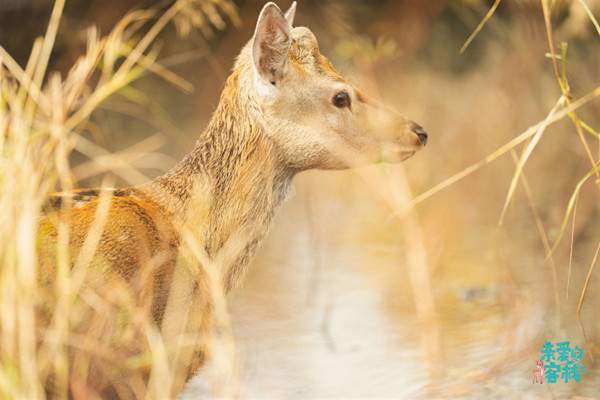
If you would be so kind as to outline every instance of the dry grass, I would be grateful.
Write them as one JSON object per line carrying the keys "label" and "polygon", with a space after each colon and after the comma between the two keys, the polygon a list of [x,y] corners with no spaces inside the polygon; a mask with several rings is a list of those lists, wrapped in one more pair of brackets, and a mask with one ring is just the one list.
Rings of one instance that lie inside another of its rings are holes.
{"label": "dry grass", "polygon": [[[551,16],[551,6],[549,0],[540,0],[543,13],[552,64],[557,81],[562,93],[556,105],[550,112],[545,120],[539,124],[537,130],[523,151],[516,168],[501,214],[500,221],[501,225],[507,209],[514,194],[518,180],[528,159],[541,139],[545,129],[551,123],[556,112],[562,108],[561,118],[568,116],[575,127],[578,137],[592,168],[587,174],[578,181],[566,209],[564,218],[559,231],[557,239],[546,256],[551,257],[564,235],[570,218],[574,211],[577,198],[582,187],[591,176],[596,176],[596,185],[600,190],[600,160],[595,159],[587,139],[597,140],[600,148],[600,135],[577,115],[577,109],[588,101],[596,99],[600,94],[600,86],[596,87],[589,95],[586,101],[573,101],[568,77],[567,58],[567,42],[561,42],[561,55],[556,53]],[[556,267],[552,264],[554,293],[555,297],[555,314],[560,315],[560,299],[556,275]],[[577,315],[579,319],[582,304],[588,284],[590,275],[596,261],[598,252],[596,252],[592,261],[589,273],[580,295],[580,301],[577,307]],[[581,4],[590,20],[596,28],[599,37],[598,23],[585,2],[581,0]],[[543,229],[539,232],[543,239],[548,237]],[[496,2],[490,12],[490,16],[499,2]],[[571,240],[571,252],[573,243]],[[568,299],[568,288],[566,295]]]}
{"label": "dry grass", "polygon": [[[111,172],[133,185],[148,179],[131,164],[142,155],[160,156],[156,153],[162,142],[154,137],[120,153],[111,154],[86,138],[89,117],[105,100],[148,72],[153,73],[184,91],[192,91],[191,83],[158,63],[151,44],[168,23],[174,22],[183,36],[198,28],[206,37],[225,26],[224,14],[237,24],[237,15],[230,2],[179,0],[159,16],[155,10],[136,11],[127,15],[107,37],[99,38],[94,30],[89,31],[86,53],[63,79],[46,71],[65,2],[58,0],[55,4],[46,35],[34,43],[27,66],[23,70],[0,46],[0,146],[2,153],[0,208],[0,255],[3,268],[0,273],[0,361],[0,396],[8,398],[45,398],[44,383],[53,378],[57,397],[67,398],[69,382],[81,382],[73,387],[84,397],[92,395],[86,391],[87,366],[98,354],[115,364],[125,364],[133,376],[128,382],[133,397],[163,398],[171,396],[182,372],[176,368],[172,357],[188,348],[207,345],[213,354],[211,366],[214,394],[223,397],[235,396],[238,368],[224,295],[211,266],[219,260],[210,260],[189,235],[182,256],[204,269],[195,272],[199,277],[208,274],[209,292],[216,313],[211,338],[182,337],[182,332],[174,332],[175,342],[157,329],[144,309],[132,303],[124,288],[122,295],[111,293],[112,303],[97,294],[82,291],[82,283],[98,243],[110,201],[109,194],[102,198],[95,222],[73,269],[68,263],[68,229],[64,226],[60,232],[56,255],[56,279],[50,295],[40,286],[36,242],[39,217],[48,195],[55,190],[67,191],[76,186],[76,180]],[[542,0],[550,58],[561,93],[547,116],[470,166],[420,194],[413,196],[403,171],[357,171],[366,186],[380,197],[397,224],[408,250],[404,255],[421,334],[421,343],[428,360],[432,381],[437,375],[437,367],[442,361],[439,305],[435,301],[432,279],[434,268],[423,235],[423,226],[415,207],[510,152],[514,158],[515,168],[500,215],[502,221],[514,200],[521,181],[552,271],[555,311],[559,314],[561,296],[553,256],[574,214],[582,188],[600,175],[599,162],[589,142],[600,138],[596,130],[576,113],[600,95],[600,87],[592,87],[585,96],[574,99],[568,81],[567,46],[562,44],[556,49],[549,2]],[[566,118],[571,120],[590,168],[589,173],[572,181],[574,186],[557,235],[550,235],[540,219],[524,169],[550,126]],[[123,337],[142,337],[140,349],[125,358],[114,350],[120,343],[100,344],[96,338],[72,331],[74,324],[70,316],[81,311],[81,297],[86,307],[125,315]],[[506,335],[499,344],[508,351],[515,346],[510,334],[518,329],[519,316],[525,307],[516,298],[512,305],[515,312]],[[37,309],[47,298],[53,299],[51,318],[46,328],[34,330]],[[598,254],[596,250],[579,297],[577,316],[583,307],[587,288]],[[493,7],[462,47],[464,52],[491,17],[501,1],[495,1]],[[452,389],[458,392],[486,378],[485,372],[467,377]],[[90,158],[88,162],[72,170],[68,161],[74,149]],[[80,357],[71,365],[68,355],[72,348],[78,348]],[[598,24],[584,1],[580,4],[598,30]],[[498,357],[487,372],[492,373],[507,359]],[[244,241],[242,237],[228,247],[233,253]],[[348,151],[347,160],[356,161],[361,156]],[[150,376],[150,385],[144,386],[144,375]],[[188,318],[175,313],[172,318]],[[515,152],[523,145],[520,155]]]}
{"label": "dry grass", "polygon": [[[533,125],[504,145],[498,148],[480,161],[465,168],[461,171],[419,195],[412,196],[404,178],[384,182],[372,176],[366,176],[364,182],[376,193],[397,191],[400,201],[390,202],[390,212],[400,218],[399,222],[403,227],[407,249],[406,260],[418,317],[433,321],[436,314],[429,274],[430,268],[427,263],[427,254],[423,247],[423,242],[419,219],[411,210],[418,204],[436,195],[509,152],[516,158],[515,150],[522,144],[521,156],[515,159],[515,170],[501,211],[499,224],[502,225],[505,216],[514,197],[518,182],[522,182],[528,203],[535,221],[536,229],[544,246],[551,274],[557,332],[561,327],[561,297],[557,275],[557,268],[552,256],[560,244],[574,210],[580,191],[590,178],[597,177],[594,183],[600,190],[600,161],[592,153],[589,140],[597,140],[600,149],[600,135],[577,114],[577,110],[600,97],[600,86],[594,88],[587,94],[577,99],[573,99],[569,83],[567,61],[567,43],[560,43],[561,53],[557,55],[551,17],[552,9],[549,0],[540,0],[548,40],[549,54],[557,81],[562,94],[545,119]],[[524,168],[547,128],[567,116],[572,122],[586,156],[592,168],[589,172],[578,180],[566,208],[564,217],[552,246],[533,200],[533,194],[524,174]],[[430,367],[444,362],[440,353],[439,322],[420,327],[424,335],[424,353],[430,355],[428,359]],[[506,364],[509,359],[505,356],[494,361],[486,373],[477,373],[472,377],[467,377],[460,382],[460,387],[468,388],[483,380],[489,379],[501,365]],[[589,270],[579,296],[579,302],[575,311],[583,336],[587,340],[580,314],[592,271],[597,261],[598,253],[597,249],[590,264]],[[460,51],[461,55],[493,16],[501,2],[497,0],[465,42]],[[499,354],[510,354],[515,345],[514,337],[510,336],[498,344],[505,350],[500,350]],[[597,28],[597,22],[586,3],[582,1],[582,6],[593,25]],[[516,322],[508,331],[514,333],[520,328]],[[591,349],[594,343],[588,343]],[[433,354],[431,349],[437,349]]]}
{"label": "dry grass", "polygon": [[[56,190],[69,191],[76,186],[75,176],[86,177],[110,171],[133,185],[149,179],[131,165],[136,156],[153,154],[162,142],[149,139],[122,153],[111,155],[85,137],[90,129],[89,118],[106,99],[125,88],[145,73],[150,71],[185,91],[193,90],[190,83],[156,62],[153,41],[173,19],[181,33],[187,33],[194,27],[207,35],[226,26],[221,13],[235,20],[237,12],[230,1],[177,0],[161,15],[155,10],[133,11],[126,15],[106,37],[99,37],[94,29],[88,30],[86,50],[63,79],[59,74],[46,72],[65,4],[64,0],[56,0],[45,36],[35,41],[26,68],[22,69],[4,49],[0,46],[0,105],[1,193],[2,219],[0,255],[2,266],[0,274],[0,344],[0,398],[44,398],[50,393],[57,398],[67,398],[69,393],[84,399],[99,395],[87,387],[89,368],[98,358],[107,370],[101,372],[111,380],[123,378],[115,387],[121,398],[169,398],[185,373],[172,360],[175,352],[198,345],[177,341],[165,341],[146,309],[133,301],[127,288],[119,285],[92,290],[85,282],[91,272],[89,267],[100,239],[110,203],[110,191],[101,196],[95,219],[73,266],[69,265],[69,229],[64,222],[60,224],[52,277],[38,266],[38,245],[44,234],[38,232],[40,216],[48,195]],[[93,312],[119,315],[121,320],[111,338],[103,336],[107,331],[91,319],[84,323]],[[75,150],[88,157],[90,161],[74,172],[70,167],[70,155]],[[212,341],[220,344],[227,331],[227,320],[222,324],[217,312],[215,327],[224,333]],[[222,294],[216,288],[212,292],[216,311],[222,311]],[[139,348],[131,349],[131,337],[138,337]],[[145,376],[151,376],[149,387],[145,387]],[[103,186],[111,186],[112,182],[104,181]],[[72,207],[67,200],[62,207]]]}
{"label": "dry grass", "polygon": [[[378,86],[368,80],[379,80],[382,91],[406,108],[402,111],[431,129],[433,145],[407,163],[410,181],[418,189],[414,197],[409,187],[405,187],[403,170],[356,170],[359,178],[331,178],[323,182],[323,175],[302,182],[306,191],[319,193],[312,219],[321,221],[320,227],[307,228],[311,245],[299,246],[284,253],[293,257],[302,247],[309,258],[313,257],[320,280],[310,276],[310,293],[321,288],[321,297],[330,296],[334,305],[320,303],[310,312],[326,314],[322,324],[328,348],[334,349],[329,357],[323,356],[323,364],[348,355],[341,350],[355,336],[340,333],[340,315],[360,309],[359,301],[351,298],[365,292],[392,303],[409,291],[408,312],[389,310],[390,325],[382,325],[391,331],[410,324],[415,310],[420,321],[432,310],[434,323],[414,326],[417,338],[401,350],[409,351],[421,344],[420,354],[429,356],[424,369],[432,373],[422,380],[416,371],[424,371],[418,366],[406,364],[403,368],[394,369],[392,360],[404,356],[400,349],[388,358],[382,357],[380,370],[375,368],[371,375],[362,364],[352,388],[363,392],[400,396],[392,381],[402,379],[392,371],[414,377],[416,382],[425,382],[429,391],[419,391],[434,397],[475,396],[472,393],[490,385],[500,392],[509,368],[528,381],[529,367],[523,372],[522,365],[534,365],[541,340],[582,340],[574,322],[578,307],[565,294],[562,277],[567,271],[561,251],[570,248],[586,261],[574,260],[575,277],[571,282],[571,299],[597,287],[582,280],[580,267],[584,264],[587,272],[594,254],[587,254],[588,242],[580,230],[597,222],[597,182],[593,182],[598,156],[590,158],[585,144],[595,150],[597,137],[593,112],[597,107],[600,88],[596,80],[589,82],[577,74],[582,64],[593,59],[582,56],[581,45],[574,44],[573,61],[558,54],[561,76],[567,76],[577,89],[567,95],[553,80],[543,80],[541,70],[553,74],[552,58],[550,50],[545,63],[537,60],[544,57],[547,43],[521,37],[524,33],[506,22],[501,14],[497,23],[492,17],[481,32],[488,28],[508,42],[507,48],[522,46],[523,53],[503,51],[495,59],[491,54],[489,63],[474,69],[469,77],[448,75],[427,68],[427,60],[415,66],[400,61],[413,55],[405,45],[395,64],[352,59],[352,64],[364,69],[357,74],[367,81],[367,93]],[[247,308],[254,311],[255,303],[279,301],[275,295],[261,300],[255,292],[281,281],[297,290],[304,276],[299,272],[279,272],[282,269],[300,268],[303,264],[294,260],[277,258],[278,245],[287,249],[287,241],[274,238],[260,265],[262,270],[240,296],[237,318],[243,318],[245,302],[253,304]],[[472,305],[451,301],[438,293],[452,288],[452,281],[480,282],[467,275],[486,274],[486,284],[497,285],[500,299],[494,307],[480,307],[481,314],[464,309]],[[340,53],[363,54],[376,50],[368,40],[367,46],[360,46],[366,40],[354,31],[354,36],[345,31],[340,36],[349,43],[340,44]],[[570,244],[559,240],[564,232],[563,221],[570,225],[574,202],[568,199],[580,199],[577,233]],[[535,13],[526,14],[522,21],[529,33],[541,26],[539,37],[546,28],[541,5],[536,1]],[[308,328],[296,334],[299,323],[285,332],[277,332],[274,339],[255,340],[247,351],[252,351],[254,345],[277,343],[289,335],[299,340],[313,332]],[[479,355],[479,360],[466,360],[468,352],[486,339],[489,339],[495,356]],[[351,268],[349,259],[358,258],[372,246],[379,250],[356,262],[366,264],[358,274]],[[318,231],[330,223],[340,230],[354,229],[361,232],[350,239],[331,228],[327,235]],[[565,2],[555,2],[552,23],[561,28]],[[364,280],[359,288],[337,282],[353,274]],[[277,234],[302,235],[302,228],[291,224]],[[497,229],[477,225],[497,220],[499,214],[504,224]],[[518,64],[536,57],[534,74]],[[490,328],[489,337],[480,332],[493,326],[493,316],[502,316],[496,331]],[[384,251],[396,254],[396,262],[386,268]],[[377,352],[377,345],[370,345],[355,360]],[[452,249],[441,249],[427,236],[441,236],[439,241]],[[303,224],[297,210],[288,212],[286,219],[295,216],[294,224]],[[278,291],[281,301],[291,303],[298,298]],[[471,267],[457,255],[474,253]],[[543,83],[546,90],[527,85],[527,79]],[[590,171],[572,175],[574,167],[584,165]],[[596,320],[585,318],[583,322],[597,332]],[[513,398],[524,393],[518,387],[509,395],[497,398]],[[410,30],[411,17],[402,20],[402,30]],[[501,260],[488,262],[483,254],[492,253]],[[445,20],[425,20],[426,29]],[[325,373],[323,380],[335,380],[337,372]],[[252,329],[260,323],[250,324],[242,335],[252,335]],[[282,259],[284,266],[269,267],[266,264]],[[314,393],[329,393],[316,382]],[[492,44],[483,49],[492,53],[501,50]],[[504,281],[492,275],[500,270],[507,276]],[[346,321],[348,330],[364,324]],[[352,199],[366,191],[364,203]],[[319,379],[318,372],[303,381],[310,387],[310,378]],[[481,48],[469,47],[465,54],[469,56],[469,50],[485,53]],[[451,346],[464,343],[463,354]],[[306,361],[304,368],[316,367],[317,362]],[[376,334],[361,336],[367,344]],[[337,200],[337,208],[321,204]],[[369,320],[369,316],[357,312],[357,318]],[[430,185],[432,175],[442,183]],[[453,335],[463,335],[469,338],[462,342]],[[457,328],[453,323],[453,317],[463,323]],[[338,324],[337,336],[329,326]],[[413,68],[404,72],[401,66],[408,64]],[[572,385],[575,393],[585,385]],[[466,219],[465,227],[453,223]],[[585,343],[591,354],[594,343]],[[540,160],[546,160],[544,171],[540,168]],[[571,118],[574,113],[580,117],[576,123]],[[461,171],[454,175],[447,173],[453,169]],[[261,323],[269,323],[269,318],[263,316]],[[577,126],[585,133],[582,141]],[[272,322],[274,329],[285,326]],[[371,380],[378,383],[369,391]],[[593,21],[583,20],[592,29]],[[586,298],[586,306],[596,294]],[[460,371],[449,377],[452,363],[453,371]],[[474,39],[473,46],[485,38]],[[323,259],[331,260],[322,268]],[[537,101],[536,107],[525,106]],[[418,258],[424,244],[424,255]],[[450,269],[449,263],[460,264]],[[447,138],[455,134],[455,142]],[[287,318],[285,311],[277,315]]]}

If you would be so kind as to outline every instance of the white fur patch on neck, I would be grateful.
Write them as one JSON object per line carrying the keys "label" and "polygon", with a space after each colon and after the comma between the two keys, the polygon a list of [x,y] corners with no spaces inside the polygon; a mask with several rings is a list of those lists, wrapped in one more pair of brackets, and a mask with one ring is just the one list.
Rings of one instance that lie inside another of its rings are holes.
{"label": "white fur patch on neck", "polygon": [[286,201],[291,199],[295,197],[296,195],[296,190],[295,186],[291,180],[290,181],[286,188],[286,193],[285,191],[283,201]]}
{"label": "white fur patch on neck", "polygon": [[260,100],[270,101],[274,100],[277,93],[277,88],[269,82],[266,81],[259,73],[254,66],[254,81],[255,91],[257,95],[262,99]]}

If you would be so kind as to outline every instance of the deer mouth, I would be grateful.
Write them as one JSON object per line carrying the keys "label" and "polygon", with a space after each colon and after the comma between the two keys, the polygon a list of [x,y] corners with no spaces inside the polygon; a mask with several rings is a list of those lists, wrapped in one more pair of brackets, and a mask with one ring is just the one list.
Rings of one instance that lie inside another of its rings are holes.
{"label": "deer mouth", "polygon": [[417,150],[414,150],[410,151],[405,151],[400,153],[398,162],[403,162],[407,160],[416,154]]}
{"label": "deer mouth", "polygon": [[404,161],[410,158],[416,154],[417,150],[412,150],[414,151],[410,151],[402,153],[401,157],[402,157],[401,161]]}
{"label": "deer mouth", "polygon": [[417,147],[413,147],[401,146],[396,145],[394,146],[385,147],[381,150],[380,157],[380,162],[389,163],[398,163],[403,162],[408,159],[415,155],[418,150],[420,150],[421,146]]}

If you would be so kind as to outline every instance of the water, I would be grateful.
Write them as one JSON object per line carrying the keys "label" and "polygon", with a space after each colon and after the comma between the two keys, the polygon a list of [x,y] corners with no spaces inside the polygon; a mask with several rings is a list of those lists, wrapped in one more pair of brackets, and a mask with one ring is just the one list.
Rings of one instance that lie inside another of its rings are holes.
{"label": "water", "polygon": [[[398,231],[380,203],[369,194],[356,189],[357,179],[344,173],[300,178],[298,194],[284,206],[267,241],[252,266],[244,285],[230,294],[229,301],[240,365],[240,398],[306,399],[311,398],[397,398],[401,399],[438,398],[526,399],[593,397],[600,395],[600,381],[597,368],[587,372],[582,383],[532,384],[532,375],[543,340],[570,340],[581,345],[584,341],[575,321],[563,321],[562,327],[557,327],[550,279],[548,274],[539,275],[535,260],[502,258],[502,249],[466,246],[467,237],[457,241],[466,247],[456,247],[452,239],[427,245],[437,317],[431,322],[419,321],[404,259],[406,250],[398,239]],[[191,399],[202,380],[201,376],[189,385],[187,394]]]}

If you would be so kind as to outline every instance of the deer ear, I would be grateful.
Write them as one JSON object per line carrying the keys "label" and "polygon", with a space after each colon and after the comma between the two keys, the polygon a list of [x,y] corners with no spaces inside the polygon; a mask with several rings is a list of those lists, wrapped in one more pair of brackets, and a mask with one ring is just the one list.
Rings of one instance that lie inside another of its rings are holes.
{"label": "deer ear", "polygon": [[274,85],[284,76],[287,66],[288,52],[290,47],[291,41],[290,25],[281,11],[274,3],[270,2],[265,5],[260,14],[257,24],[253,40],[253,59],[256,69],[261,77]]}
{"label": "deer ear", "polygon": [[293,27],[295,16],[296,11],[297,3],[295,0],[290,7],[286,12],[285,14],[285,18],[288,22],[291,28],[292,27]]}

